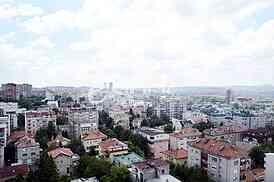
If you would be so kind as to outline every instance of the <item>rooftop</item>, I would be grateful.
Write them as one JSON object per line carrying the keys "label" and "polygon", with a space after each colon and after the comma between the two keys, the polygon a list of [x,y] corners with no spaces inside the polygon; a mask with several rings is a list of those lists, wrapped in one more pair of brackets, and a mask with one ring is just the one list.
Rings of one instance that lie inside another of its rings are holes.
{"label": "rooftop", "polygon": [[70,150],[72,149],[66,148],[59,148],[52,150],[48,152],[48,155],[52,157],[53,158],[55,158],[59,156],[60,155],[65,155],[69,157],[71,157],[75,154]]}
{"label": "rooftop", "polygon": [[15,143],[15,146],[18,148],[23,148],[34,147],[38,147],[40,146],[39,143],[36,142],[34,138],[27,136],[25,136],[21,138]]}
{"label": "rooftop", "polygon": [[150,159],[140,162],[138,162],[133,164],[134,166],[141,170],[153,168],[163,166],[169,165],[169,163],[163,160],[159,159]]}
{"label": "rooftop", "polygon": [[107,136],[98,130],[93,130],[95,131],[91,131],[87,133],[82,136],[82,140],[91,140],[102,139],[106,139],[107,137]]}
{"label": "rooftop", "polygon": [[128,154],[116,156],[113,157],[113,161],[117,161],[122,164],[128,166],[132,165],[134,163],[143,161],[144,159],[140,156],[133,152]]}
{"label": "rooftop", "polygon": [[231,158],[240,158],[242,155],[242,153],[239,148],[236,147],[232,145],[215,139],[210,139],[205,138],[192,142],[190,142],[189,145],[195,148],[197,148],[201,150],[210,154],[219,156],[230,159]]}
{"label": "rooftop", "polygon": [[170,134],[170,136],[178,138],[182,138],[180,139],[190,136],[199,136],[203,133],[199,132],[199,130],[194,128],[183,128],[183,129],[177,132]]}
{"label": "rooftop", "polygon": [[106,140],[100,143],[99,146],[102,152],[117,150],[121,150],[121,148],[123,149],[127,149],[128,147],[127,145],[115,138],[111,138],[111,139]]}
{"label": "rooftop", "polygon": [[163,154],[174,159],[179,160],[185,159],[189,156],[186,154],[188,154],[187,150],[181,149],[177,149],[179,150],[169,150],[161,153]]}

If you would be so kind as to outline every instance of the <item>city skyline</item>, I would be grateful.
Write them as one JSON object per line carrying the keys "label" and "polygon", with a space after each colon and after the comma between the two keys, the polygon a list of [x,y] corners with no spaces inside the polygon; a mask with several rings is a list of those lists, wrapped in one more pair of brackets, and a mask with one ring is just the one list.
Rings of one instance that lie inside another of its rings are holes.
{"label": "city skyline", "polygon": [[50,1],[18,0],[0,0],[0,23],[1,27],[0,36],[0,83],[12,82],[19,83],[26,82],[38,87],[58,85],[65,86],[69,85],[82,86],[103,87],[104,82],[113,81],[116,88],[144,88],[198,86],[209,86],[226,87],[230,85],[273,85],[274,81],[273,69],[274,65],[274,31],[274,0],[240,0],[228,2],[223,0],[219,1],[207,0],[199,3],[187,0],[172,0],[168,1],[160,0],[140,0],[136,1],[124,0],[113,1],[101,0],[90,1],[86,0],[78,1],[66,0]]}

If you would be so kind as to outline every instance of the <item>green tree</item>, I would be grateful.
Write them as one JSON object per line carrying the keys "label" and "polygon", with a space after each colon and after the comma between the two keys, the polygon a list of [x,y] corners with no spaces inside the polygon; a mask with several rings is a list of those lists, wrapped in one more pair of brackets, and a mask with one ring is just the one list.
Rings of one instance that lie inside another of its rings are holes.
{"label": "green tree", "polygon": [[169,124],[167,124],[164,128],[164,132],[167,133],[173,133],[175,129],[171,123]]}
{"label": "green tree", "polygon": [[38,174],[40,182],[58,182],[58,175],[57,171],[56,166],[52,158],[48,156],[49,155],[45,152],[44,152],[41,157],[40,161]]}
{"label": "green tree", "polygon": [[47,133],[47,129],[43,128],[41,128],[37,130],[35,137],[35,141],[39,143],[41,148],[44,149],[48,148],[47,147],[48,137]]}
{"label": "green tree", "polygon": [[18,127],[18,128],[23,129],[25,129],[25,115],[23,113],[19,113],[17,117]]}
{"label": "green tree", "polygon": [[52,121],[49,121],[47,129],[47,132],[48,140],[50,140],[56,137],[57,133],[55,126]]}
{"label": "green tree", "polygon": [[121,167],[113,166],[111,169],[111,176],[112,182],[126,182],[130,181],[129,174],[129,172],[127,168],[125,167]]}
{"label": "green tree", "polygon": [[85,155],[85,149],[80,139],[77,139],[75,138],[71,140],[70,145],[69,143],[67,147],[71,149],[72,152],[78,154],[80,156]]}
{"label": "green tree", "polygon": [[8,144],[7,145],[4,150],[4,154],[5,158],[4,157],[5,163],[5,164],[9,165],[16,162],[15,155],[17,154],[15,153],[16,149],[15,144],[12,142]]}

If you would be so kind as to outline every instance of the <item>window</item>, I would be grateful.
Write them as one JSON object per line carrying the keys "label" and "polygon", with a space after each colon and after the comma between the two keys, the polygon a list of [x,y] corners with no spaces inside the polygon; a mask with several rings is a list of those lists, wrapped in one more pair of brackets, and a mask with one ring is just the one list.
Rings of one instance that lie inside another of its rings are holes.
{"label": "window", "polygon": [[234,166],[237,166],[239,163],[239,161],[237,160],[235,161],[234,162]]}
{"label": "window", "polygon": [[213,157],[211,157],[211,159],[213,162],[217,162],[217,158]]}

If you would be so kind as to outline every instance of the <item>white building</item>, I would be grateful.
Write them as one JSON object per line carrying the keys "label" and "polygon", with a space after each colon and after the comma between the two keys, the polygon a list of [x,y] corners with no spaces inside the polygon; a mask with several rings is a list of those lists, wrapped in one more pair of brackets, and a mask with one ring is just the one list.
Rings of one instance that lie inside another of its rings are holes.
{"label": "white building", "polygon": [[0,123],[0,167],[1,169],[4,165],[4,147],[6,146],[7,140],[7,130],[6,123]]}
{"label": "white building", "polygon": [[156,113],[158,117],[165,116],[163,115],[168,116],[168,117],[171,121],[172,118],[181,119],[179,120],[183,119],[184,106],[181,100],[180,100],[173,98],[161,98],[156,108]]}
{"label": "white building", "polygon": [[45,111],[26,111],[25,114],[25,131],[29,134],[35,135],[37,130],[41,128],[45,128],[47,127],[49,122],[52,121],[55,126],[56,122],[56,116],[53,112]]}
{"label": "white building", "polygon": [[264,158],[265,162],[265,182],[273,182],[274,180],[274,172],[273,174],[274,166],[274,153],[265,153],[265,160]]}
{"label": "white building", "polygon": [[188,148],[188,162],[187,160],[188,167],[200,167],[206,169],[209,177],[215,181],[222,182],[240,182],[240,174],[241,156],[242,154],[239,149],[231,145],[217,140],[204,138],[193,142],[190,142]]}
{"label": "white building", "polygon": [[18,108],[18,104],[13,102],[0,102],[0,109],[4,110],[3,111],[3,114],[8,116],[10,120],[10,127],[11,129],[16,128],[17,128],[17,118]]}
{"label": "white building", "polygon": [[76,137],[80,137],[81,135],[89,132],[90,131],[95,130],[99,127],[98,126],[99,115],[97,110],[94,110],[90,108],[72,108],[68,114],[69,123],[71,128],[71,134]]}

